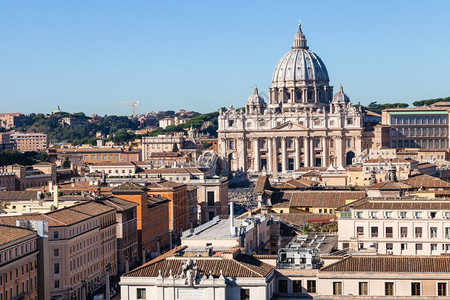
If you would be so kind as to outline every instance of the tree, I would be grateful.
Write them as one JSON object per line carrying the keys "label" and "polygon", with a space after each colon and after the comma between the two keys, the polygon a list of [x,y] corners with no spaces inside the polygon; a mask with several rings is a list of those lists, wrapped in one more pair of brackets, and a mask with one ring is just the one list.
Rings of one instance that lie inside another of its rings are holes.
{"label": "tree", "polygon": [[173,144],[172,152],[179,152],[179,151],[178,147],[176,143]]}
{"label": "tree", "polygon": [[70,168],[70,161],[68,156],[66,156],[62,165],[62,168]]}

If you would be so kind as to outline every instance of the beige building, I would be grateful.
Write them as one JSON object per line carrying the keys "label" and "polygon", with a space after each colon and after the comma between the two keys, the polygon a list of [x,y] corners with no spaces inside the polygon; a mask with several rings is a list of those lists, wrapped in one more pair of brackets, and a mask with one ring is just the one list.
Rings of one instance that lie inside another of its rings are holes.
{"label": "beige building", "polygon": [[24,118],[27,118],[24,114],[20,113],[0,113],[0,127],[2,127],[8,130],[11,128],[18,126],[20,124],[19,121]]}
{"label": "beige building", "polygon": [[50,298],[55,299],[70,299],[71,296],[77,299],[81,299],[82,291],[89,292],[105,283],[106,264],[111,263],[110,276],[117,274],[116,222],[115,209],[104,205],[92,202],[86,202],[41,215],[26,215],[0,218],[0,224],[15,225],[17,220],[48,220],[48,244],[49,278]]}
{"label": "beige building", "polygon": [[425,106],[427,107],[387,109],[382,112],[382,124],[390,127],[390,144],[389,148],[449,148],[449,113],[447,109],[439,106]]}
{"label": "beige building", "polygon": [[38,261],[38,243],[37,235],[34,231],[17,227],[5,225],[0,225],[0,299],[16,299],[31,300],[38,299],[38,281],[43,280],[38,277]]}
{"label": "beige building", "polygon": [[195,257],[183,253],[184,248],[180,247],[167,253],[160,257],[122,276],[120,281],[121,289],[121,299],[125,300],[146,299],[164,299],[168,300],[187,299],[207,300],[212,299],[220,300],[233,299],[249,300],[266,299],[271,299],[275,292],[274,284],[275,268],[249,255],[243,254],[238,248],[227,251],[213,257],[207,254]]}
{"label": "beige building", "polygon": [[20,133],[14,132],[16,133],[11,133],[10,137],[10,141],[15,144],[16,149],[21,152],[34,151],[39,152],[47,149],[49,144],[47,134],[41,133]]}
{"label": "beige building", "polygon": [[244,110],[237,110],[231,107],[227,110],[219,112],[218,129],[219,155],[224,162],[223,170],[233,172],[240,171],[252,174],[257,174],[264,170],[271,174],[286,174],[302,167],[314,167],[350,165],[354,157],[362,153],[363,113],[352,105],[349,98],[340,86],[338,93],[333,96],[333,87],[329,85],[328,72],[322,60],[308,48],[305,37],[299,27],[292,49],[281,58],[274,70],[272,81],[272,86],[269,90],[269,104],[260,96],[256,87],[248,100]]}
{"label": "beige building", "polygon": [[349,248],[356,251],[373,247],[381,254],[408,255],[439,255],[450,252],[450,201],[443,199],[433,199],[410,197],[384,197],[376,198],[368,197],[346,205],[339,209],[340,215],[338,220],[339,244],[339,249]]}
{"label": "beige building", "polygon": [[366,256],[351,256],[324,267],[317,274],[318,281],[317,298],[338,299],[346,298],[357,299],[435,299],[449,297],[449,280],[448,276],[450,260],[449,256],[434,257],[418,256]]}
{"label": "beige building", "polygon": [[145,160],[151,160],[151,153],[158,152],[172,152],[175,143],[178,149],[182,149],[184,140],[183,136],[160,135],[155,137],[142,137],[142,158],[145,162]]}

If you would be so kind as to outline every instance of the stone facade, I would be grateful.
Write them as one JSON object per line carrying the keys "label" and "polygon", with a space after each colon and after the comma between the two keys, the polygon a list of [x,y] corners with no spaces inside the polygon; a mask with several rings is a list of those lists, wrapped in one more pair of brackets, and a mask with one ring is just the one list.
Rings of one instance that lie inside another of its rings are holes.
{"label": "stone facade", "polygon": [[363,113],[349,102],[349,98],[340,86],[338,93],[333,96],[333,89],[329,84],[328,74],[325,66],[319,57],[308,48],[300,26],[292,48],[279,62],[274,71],[268,106],[255,88],[243,110],[237,110],[232,107],[225,111],[219,111],[218,129],[219,154],[223,162],[223,173],[240,171],[250,174],[265,171],[271,174],[284,175],[301,167],[335,166],[351,164],[353,158],[362,152]]}

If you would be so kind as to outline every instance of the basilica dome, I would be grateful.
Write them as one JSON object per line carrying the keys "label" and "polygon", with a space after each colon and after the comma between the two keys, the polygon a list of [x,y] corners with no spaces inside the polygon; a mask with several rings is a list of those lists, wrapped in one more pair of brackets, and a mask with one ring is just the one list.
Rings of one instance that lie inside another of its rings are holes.
{"label": "basilica dome", "polygon": [[288,82],[309,81],[320,81],[329,82],[328,72],[323,62],[315,53],[311,51],[307,45],[306,39],[301,29],[301,25],[299,25],[299,30],[295,37],[292,49],[281,58],[275,68],[272,81],[274,86],[279,84],[283,85]]}
{"label": "basilica dome", "polygon": [[342,85],[339,86],[339,90],[333,97],[333,102],[349,102],[350,100],[347,94],[345,93],[344,93]]}
{"label": "basilica dome", "polygon": [[253,93],[248,99],[247,103],[250,104],[265,105],[265,103],[264,99],[260,96],[258,92],[258,89],[255,85]]}

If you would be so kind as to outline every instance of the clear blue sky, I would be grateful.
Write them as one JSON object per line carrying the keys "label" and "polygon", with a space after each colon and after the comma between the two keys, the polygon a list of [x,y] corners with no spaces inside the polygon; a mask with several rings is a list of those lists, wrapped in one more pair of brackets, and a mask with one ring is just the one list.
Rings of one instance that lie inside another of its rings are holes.
{"label": "clear blue sky", "polygon": [[131,107],[111,105],[113,101],[140,100],[139,112],[185,109],[207,112],[229,105],[239,107],[244,105],[255,83],[266,95],[271,84],[272,72],[279,59],[290,49],[300,19],[311,50],[320,56],[327,67],[332,84],[336,90],[340,82],[353,103],[367,104],[371,101],[386,102],[411,102],[422,99],[450,96],[450,1],[244,1],[37,1],[5,1],[0,1],[0,86],[1,112],[50,112],[59,104],[64,111],[126,115],[131,113]]}

